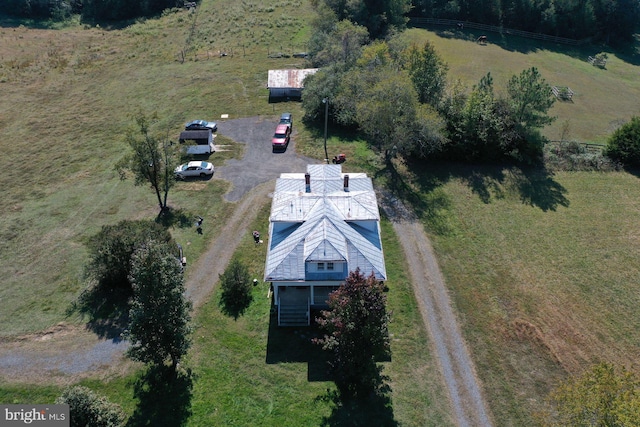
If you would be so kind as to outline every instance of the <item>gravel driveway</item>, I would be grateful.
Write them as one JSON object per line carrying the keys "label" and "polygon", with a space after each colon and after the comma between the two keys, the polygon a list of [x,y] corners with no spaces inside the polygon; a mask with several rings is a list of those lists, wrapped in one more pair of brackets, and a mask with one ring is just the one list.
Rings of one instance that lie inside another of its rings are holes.
{"label": "gravel driveway", "polygon": [[271,140],[278,120],[273,118],[251,117],[230,120],[218,123],[218,133],[227,136],[235,141],[246,145],[245,156],[241,159],[231,159],[223,166],[216,169],[216,177],[232,182],[233,186],[232,190],[224,196],[226,200],[234,202],[239,200],[253,188],[263,183],[276,179],[282,172],[290,172],[297,173],[306,171],[306,165],[310,163],[318,163],[318,160],[299,156],[295,151],[295,126],[291,140],[286,152],[272,152]]}

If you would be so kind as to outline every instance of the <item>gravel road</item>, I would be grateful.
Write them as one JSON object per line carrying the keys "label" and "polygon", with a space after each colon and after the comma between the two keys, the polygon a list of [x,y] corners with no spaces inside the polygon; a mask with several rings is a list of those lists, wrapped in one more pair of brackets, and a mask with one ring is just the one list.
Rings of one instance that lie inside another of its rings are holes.
{"label": "gravel road", "polygon": [[492,426],[485,401],[475,371],[473,363],[461,333],[457,319],[452,309],[449,295],[433,249],[421,223],[416,219],[415,215],[398,200],[386,193],[378,193],[379,204],[391,220],[408,262],[411,267],[409,271],[415,294],[425,326],[431,338],[432,348],[435,353],[445,385],[448,391],[456,425],[463,427],[488,427]]}

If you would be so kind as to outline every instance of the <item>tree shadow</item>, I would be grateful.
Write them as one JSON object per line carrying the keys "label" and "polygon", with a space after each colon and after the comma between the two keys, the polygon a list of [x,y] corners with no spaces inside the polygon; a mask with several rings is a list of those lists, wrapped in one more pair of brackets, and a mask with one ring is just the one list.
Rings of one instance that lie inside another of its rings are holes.
{"label": "tree shadow", "polygon": [[111,339],[117,342],[121,340],[122,334],[127,327],[129,322],[129,318],[130,300],[133,294],[131,289],[121,288],[115,288],[104,285],[98,284],[84,290],[77,300],[68,308],[67,315],[77,312],[84,318],[88,318],[86,328],[94,333],[100,338]]}
{"label": "tree shadow", "polygon": [[222,312],[227,316],[233,317],[235,321],[248,309],[253,300],[253,296],[250,289],[247,291],[238,290],[232,291],[222,291],[219,302],[219,306]]}
{"label": "tree shadow", "polygon": [[320,333],[315,323],[307,327],[281,327],[277,326],[277,315],[272,315],[270,319],[267,342],[266,357],[266,364],[292,363],[307,363],[307,379],[309,382],[322,381],[330,381],[331,379],[328,373],[327,365],[328,359],[326,352],[319,346],[312,343],[312,339],[320,337]]}
{"label": "tree shadow", "polygon": [[319,401],[327,401],[332,403],[332,411],[330,415],[323,418],[321,426],[326,427],[355,427],[360,426],[367,427],[371,426],[388,427],[395,427],[400,425],[394,418],[392,403],[389,395],[390,389],[388,385],[384,385],[382,389],[377,393],[373,393],[369,396],[365,398],[353,399],[345,399],[341,397],[339,392],[334,390],[330,390],[315,399]]}
{"label": "tree shadow", "polygon": [[441,188],[449,181],[458,180],[466,185],[483,203],[488,204],[515,193],[522,203],[546,211],[554,211],[561,207],[568,207],[570,202],[566,196],[567,190],[553,178],[553,173],[542,166],[527,166],[515,164],[488,165],[407,159],[403,162],[408,171],[400,173],[391,162],[375,174],[375,178],[386,180],[389,191],[380,195],[379,201],[386,215],[392,220],[411,220],[411,211],[396,206],[410,205],[415,213],[434,234],[445,235],[451,231],[450,212],[453,205],[450,196]]}
{"label": "tree shadow", "polygon": [[134,397],[138,400],[138,404],[128,422],[127,427],[151,426],[156,427],[177,427],[186,425],[188,419],[191,414],[191,404],[193,385],[193,375],[190,370],[186,372],[175,371],[169,366],[160,365],[150,367],[137,378],[134,385]]}
{"label": "tree shadow", "polygon": [[169,207],[167,209],[160,211],[155,221],[160,224],[166,228],[174,227],[183,228],[188,228],[192,226],[193,222],[194,215],[187,212],[182,209],[177,209]]}

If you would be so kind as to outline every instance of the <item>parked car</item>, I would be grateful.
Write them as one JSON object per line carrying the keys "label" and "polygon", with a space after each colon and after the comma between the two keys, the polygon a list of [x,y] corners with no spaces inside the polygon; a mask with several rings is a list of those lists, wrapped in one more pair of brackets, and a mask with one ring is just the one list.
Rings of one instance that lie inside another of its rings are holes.
{"label": "parked car", "polygon": [[280,124],[288,124],[291,128],[293,127],[293,123],[292,114],[290,113],[282,113],[280,119]]}
{"label": "parked car", "polygon": [[213,133],[214,132],[217,131],[217,123],[203,120],[193,120],[185,125],[185,130],[204,130],[211,129]]}
{"label": "parked car", "polygon": [[291,129],[290,125],[286,124],[278,124],[275,131],[274,135],[272,139],[272,145],[273,149],[280,148],[286,148],[290,140]]}
{"label": "parked car", "polygon": [[207,162],[203,161],[192,161],[185,164],[183,164],[177,167],[174,172],[176,178],[181,179],[188,177],[204,177],[208,175],[213,175],[214,171],[214,167],[212,163]]}

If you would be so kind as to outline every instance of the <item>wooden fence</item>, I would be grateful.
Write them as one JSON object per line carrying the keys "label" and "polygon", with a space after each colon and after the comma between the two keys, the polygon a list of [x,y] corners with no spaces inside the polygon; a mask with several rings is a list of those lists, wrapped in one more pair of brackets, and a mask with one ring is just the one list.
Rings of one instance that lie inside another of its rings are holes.
{"label": "wooden fence", "polygon": [[410,18],[409,24],[413,26],[436,25],[441,25],[455,27],[460,27],[459,24],[466,28],[478,29],[484,31],[493,32],[541,40],[556,43],[572,45],[581,45],[589,41],[589,39],[578,40],[525,31],[518,30],[470,22],[465,22],[458,20],[413,17],[415,18]]}

